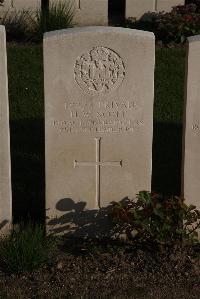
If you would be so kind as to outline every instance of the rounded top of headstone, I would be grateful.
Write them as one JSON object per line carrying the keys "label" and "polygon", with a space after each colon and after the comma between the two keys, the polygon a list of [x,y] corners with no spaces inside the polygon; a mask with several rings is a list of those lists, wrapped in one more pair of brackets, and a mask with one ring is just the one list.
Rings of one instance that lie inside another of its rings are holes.
{"label": "rounded top of headstone", "polygon": [[119,27],[103,26],[88,26],[84,27],[79,27],[53,31],[44,33],[44,39],[46,39],[65,35],[72,34],[90,33],[107,34],[105,33],[112,34],[124,34],[129,35],[133,37],[144,38],[155,40],[155,36],[154,33],[146,31],[139,30],[126,28]]}
{"label": "rounded top of headstone", "polygon": [[200,35],[194,35],[196,36],[192,36],[187,38],[189,42],[199,42],[200,40]]}

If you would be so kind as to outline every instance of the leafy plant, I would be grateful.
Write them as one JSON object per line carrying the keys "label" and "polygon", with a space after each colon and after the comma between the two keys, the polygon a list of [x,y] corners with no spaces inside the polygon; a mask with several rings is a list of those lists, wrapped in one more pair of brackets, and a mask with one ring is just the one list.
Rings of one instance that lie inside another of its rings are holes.
{"label": "leafy plant", "polygon": [[151,13],[148,19],[142,19],[138,21],[134,21],[133,19],[127,19],[126,26],[128,27],[150,31],[153,31],[156,37],[156,39],[163,42],[163,44],[178,43],[184,43],[188,37],[193,35],[200,34],[200,1],[196,0],[195,3],[191,3],[184,5],[180,5],[173,7],[172,11],[168,13],[161,12],[161,13]]}
{"label": "leafy plant", "polygon": [[197,230],[200,225],[200,211],[197,210],[195,206],[186,204],[183,198],[174,196],[166,198],[158,194],[143,191],[139,193],[136,201],[127,199],[124,201],[119,203],[113,202],[112,218],[121,224],[128,223],[127,234],[130,236],[131,231],[137,232],[138,236],[146,236],[161,244],[170,245],[178,243],[197,242],[198,240],[198,235]]}
{"label": "leafy plant", "polygon": [[165,43],[175,42],[176,43],[184,43],[189,35],[190,36],[195,35],[200,33],[200,14],[196,12],[197,7],[193,4],[189,4],[186,6],[178,6],[173,9],[171,13],[161,14],[158,17],[156,21],[156,32],[155,32],[157,39],[161,40]]}
{"label": "leafy plant", "polygon": [[3,265],[7,271],[12,272],[17,272],[30,271],[34,269],[39,267],[48,262],[50,256],[55,250],[57,246],[57,240],[51,236],[45,236],[44,229],[40,226],[29,223],[29,224],[25,226],[15,227],[11,233],[11,235],[4,239],[0,243],[0,260]]}
{"label": "leafy plant", "polygon": [[196,7],[196,12],[200,13],[198,12],[200,12],[200,0],[186,0],[185,2],[186,6],[185,4],[186,7],[189,3],[190,4],[194,5],[195,3]]}

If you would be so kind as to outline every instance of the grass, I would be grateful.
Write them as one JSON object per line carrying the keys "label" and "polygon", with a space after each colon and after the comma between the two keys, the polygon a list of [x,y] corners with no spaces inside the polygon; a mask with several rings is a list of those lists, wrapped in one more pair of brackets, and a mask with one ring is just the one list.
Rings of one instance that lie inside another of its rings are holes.
{"label": "grass", "polygon": [[[16,220],[28,215],[38,219],[44,218],[44,119],[43,71],[42,62],[42,47],[39,45],[14,45],[8,45],[8,60],[9,82],[10,104],[11,128],[12,173],[13,189],[14,217]],[[182,122],[183,102],[185,59],[185,49],[161,49],[156,51],[155,94],[154,125],[153,158],[153,165],[152,186],[153,190],[169,194],[180,194],[181,159]]]}
{"label": "grass", "polygon": [[30,30],[30,24],[32,24],[33,14],[31,11],[22,10],[20,11],[13,11],[11,14],[10,10],[7,10],[2,16],[0,20],[0,24],[4,25],[6,28],[7,38],[10,39],[19,40],[21,39],[26,40]]}
{"label": "grass", "polygon": [[10,235],[0,242],[0,260],[6,271],[13,273],[18,273],[26,271],[31,271],[47,263],[52,255],[56,248],[56,239],[51,236],[45,236],[45,230],[40,226],[29,223],[24,226],[23,224],[21,227],[18,226],[14,228]]}
{"label": "grass", "polygon": [[153,162],[152,189],[158,192],[162,192],[168,194],[180,194],[181,190],[181,167],[182,145],[182,121],[184,98],[185,59],[186,55],[186,51],[183,49],[162,49],[156,51],[155,93],[154,120]]}
{"label": "grass", "polygon": [[34,217],[36,220],[44,218],[45,207],[44,204],[44,153],[43,104],[43,79],[42,56],[42,48],[39,46],[20,46],[14,45],[8,47],[8,62],[9,84],[10,110],[11,145],[12,171],[13,205],[14,219],[18,220],[26,215]]}

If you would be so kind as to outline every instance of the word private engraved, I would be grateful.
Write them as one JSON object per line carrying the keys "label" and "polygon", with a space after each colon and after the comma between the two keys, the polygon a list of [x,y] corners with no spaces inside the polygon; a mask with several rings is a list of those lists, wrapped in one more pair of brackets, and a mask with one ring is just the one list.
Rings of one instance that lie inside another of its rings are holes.
{"label": "word private engraved", "polygon": [[99,95],[105,94],[119,87],[121,84],[125,76],[125,67],[121,57],[117,53],[112,50],[108,48],[102,47],[95,47],[89,51],[81,56],[77,58],[74,69],[74,74],[75,80],[79,87],[86,93],[94,96]]}
{"label": "word private engraved", "polygon": [[99,99],[100,100],[92,102],[82,101],[68,101],[64,103],[64,107],[63,111],[65,112],[65,116],[59,119],[57,118],[53,119],[53,124],[54,128],[60,132],[71,133],[112,133],[133,133],[140,128],[144,127],[144,123],[143,110],[141,105],[134,100],[130,100],[124,99],[120,101]]}

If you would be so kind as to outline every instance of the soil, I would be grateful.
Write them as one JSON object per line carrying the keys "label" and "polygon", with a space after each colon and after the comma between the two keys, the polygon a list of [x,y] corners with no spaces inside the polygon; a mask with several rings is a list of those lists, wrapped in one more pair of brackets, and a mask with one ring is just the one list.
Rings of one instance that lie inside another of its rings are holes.
{"label": "soil", "polygon": [[29,273],[15,274],[0,272],[0,298],[90,298],[153,298],[151,299],[164,298],[169,299],[174,298],[178,299],[185,298],[200,298],[200,246],[178,248],[171,250],[159,251],[150,246],[149,247],[134,245],[116,244],[92,242],[88,243],[80,242],[78,245],[76,241],[73,243],[67,243],[61,247],[50,263],[40,269]]}

